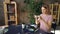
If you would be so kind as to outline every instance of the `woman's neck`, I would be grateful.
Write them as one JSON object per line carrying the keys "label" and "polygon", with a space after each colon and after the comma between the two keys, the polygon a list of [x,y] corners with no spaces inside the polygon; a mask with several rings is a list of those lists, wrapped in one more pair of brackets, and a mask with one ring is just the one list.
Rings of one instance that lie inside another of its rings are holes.
{"label": "woman's neck", "polygon": [[50,15],[48,14],[42,13],[44,14],[42,15]]}

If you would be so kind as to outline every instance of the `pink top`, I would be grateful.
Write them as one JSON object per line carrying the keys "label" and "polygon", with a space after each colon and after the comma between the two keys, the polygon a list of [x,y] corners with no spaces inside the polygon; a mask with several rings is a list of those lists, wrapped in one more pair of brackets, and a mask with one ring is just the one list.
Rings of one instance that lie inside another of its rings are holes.
{"label": "pink top", "polygon": [[[47,15],[41,14],[40,16],[47,22],[48,21],[52,21],[52,15]],[[40,20],[39,19],[40,23],[40,29],[44,30],[44,31],[48,32],[48,28],[47,30],[45,23],[44,25],[44,21]]]}

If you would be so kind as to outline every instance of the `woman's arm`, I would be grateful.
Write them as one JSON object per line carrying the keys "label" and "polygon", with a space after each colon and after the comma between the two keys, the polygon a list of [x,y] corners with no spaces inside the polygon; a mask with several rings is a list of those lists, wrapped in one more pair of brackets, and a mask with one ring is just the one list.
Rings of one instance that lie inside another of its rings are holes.
{"label": "woman's arm", "polygon": [[35,19],[35,23],[38,24],[39,24],[39,21],[36,17]]}
{"label": "woman's arm", "polygon": [[41,16],[38,16],[34,15],[36,25],[37,24],[39,24],[39,20],[40,18],[39,17]]}
{"label": "woman's arm", "polygon": [[40,19],[43,20],[47,28],[50,29],[51,27],[52,21],[52,17],[49,18],[48,22],[46,22],[40,15]]}

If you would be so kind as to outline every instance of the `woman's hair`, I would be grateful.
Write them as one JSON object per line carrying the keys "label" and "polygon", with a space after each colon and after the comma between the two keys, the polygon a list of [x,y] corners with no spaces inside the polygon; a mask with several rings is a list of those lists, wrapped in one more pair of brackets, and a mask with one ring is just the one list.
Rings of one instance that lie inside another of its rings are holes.
{"label": "woman's hair", "polygon": [[49,5],[45,4],[41,6],[45,8],[45,9],[49,9]]}
{"label": "woman's hair", "polygon": [[41,6],[43,7],[49,11],[48,15],[49,14],[51,14],[50,10],[49,5],[45,4]]}

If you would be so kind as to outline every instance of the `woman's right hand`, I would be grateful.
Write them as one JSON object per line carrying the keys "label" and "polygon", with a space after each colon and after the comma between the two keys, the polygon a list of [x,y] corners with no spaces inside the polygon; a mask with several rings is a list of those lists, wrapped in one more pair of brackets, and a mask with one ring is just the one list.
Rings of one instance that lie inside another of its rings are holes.
{"label": "woman's right hand", "polygon": [[41,16],[35,15],[34,14],[34,18],[37,19]]}
{"label": "woman's right hand", "polygon": [[35,15],[34,14],[35,22],[37,25],[39,22],[39,17],[41,16]]}
{"label": "woman's right hand", "polygon": [[37,18],[37,15],[34,15],[34,18]]}

